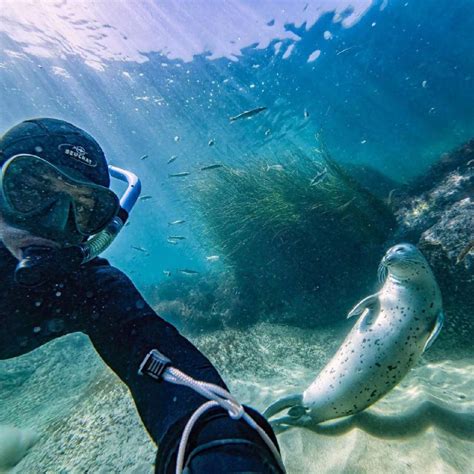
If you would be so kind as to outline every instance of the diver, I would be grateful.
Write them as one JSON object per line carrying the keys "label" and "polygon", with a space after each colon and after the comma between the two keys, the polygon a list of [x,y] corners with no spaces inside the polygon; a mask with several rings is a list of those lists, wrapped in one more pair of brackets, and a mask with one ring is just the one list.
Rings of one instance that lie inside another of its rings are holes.
{"label": "diver", "polygon": [[[99,355],[129,388],[144,425],[159,447],[154,472],[219,473],[228,472],[284,473],[275,435],[266,420],[254,409],[239,404],[228,392],[225,383],[208,359],[170,324],[156,314],[125,275],[99,256],[112,242],[123,226],[140,192],[140,182],[133,173],[108,165],[100,145],[88,133],[65,121],[49,118],[25,120],[9,130],[0,138],[0,322],[0,359],[17,357],[67,333],[81,331],[88,335]],[[110,176],[127,182],[127,189],[120,200],[110,188]]]}

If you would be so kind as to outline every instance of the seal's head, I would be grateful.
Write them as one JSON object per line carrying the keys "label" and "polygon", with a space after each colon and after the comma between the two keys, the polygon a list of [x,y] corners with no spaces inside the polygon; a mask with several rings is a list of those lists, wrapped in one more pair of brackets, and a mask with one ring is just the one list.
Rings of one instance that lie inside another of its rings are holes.
{"label": "seal's head", "polygon": [[379,267],[379,278],[382,282],[386,279],[387,274],[398,280],[405,281],[412,280],[425,277],[427,273],[431,273],[429,265],[422,253],[413,244],[403,243],[394,246],[389,249],[383,257]]}

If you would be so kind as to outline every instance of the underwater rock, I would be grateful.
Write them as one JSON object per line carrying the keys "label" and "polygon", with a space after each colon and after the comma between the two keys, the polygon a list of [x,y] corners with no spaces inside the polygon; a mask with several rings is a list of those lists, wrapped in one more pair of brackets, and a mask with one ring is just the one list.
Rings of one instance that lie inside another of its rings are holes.
{"label": "underwater rock", "polygon": [[[20,452],[16,450],[18,463],[8,472],[12,474],[58,472],[109,472],[152,473],[155,454],[155,447],[142,425],[128,390],[113,372],[104,364],[95,351],[88,337],[78,332],[56,339],[34,351],[14,359],[0,360],[0,425],[31,426],[40,438],[20,460]],[[32,438],[22,438],[25,443]]]}
{"label": "underwater rock", "polygon": [[[392,241],[406,240],[417,244],[429,261],[437,278],[443,295],[447,326],[459,335],[465,343],[472,344],[474,304],[472,294],[474,286],[474,247],[472,241],[474,237],[474,139],[470,141],[449,154],[445,154],[423,175],[406,188],[407,197],[399,204],[396,214],[399,227]],[[441,334],[445,339],[446,335],[444,330]]]}

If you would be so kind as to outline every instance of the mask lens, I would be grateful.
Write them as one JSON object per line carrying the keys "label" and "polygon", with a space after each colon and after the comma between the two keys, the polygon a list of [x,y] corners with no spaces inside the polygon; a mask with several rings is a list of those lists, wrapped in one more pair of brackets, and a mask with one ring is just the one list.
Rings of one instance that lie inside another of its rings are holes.
{"label": "mask lens", "polygon": [[119,206],[118,199],[113,192],[105,188],[101,189],[96,189],[78,188],[74,194],[75,198],[73,202],[76,222],[79,230],[84,233],[85,229],[95,229],[91,233],[95,233],[102,229],[118,211]]}
{"label": "mask lens", "polygon": [[1,185],[5,200],[14,212],[26,215],[39,215],[50,207],[53,203],[61,200],[68,206],[72,203],[76,225],[79,232],[85,235],[91,235],[101,230],[110,220],[118,210],[119,204],[117,196],[110,190],[104,187],[75,180],[44,160],[33,155],[17,155],[9,160],[2,168]]}
{"label": "mask lens", "polygon": [[11,166],[2,176],[2,186],[4,195],[7,201],[13,209],[20,213],[33,213],[47,207],[55,196],[49,186],[50,179],[36,166],[32,166],[27,171],[22,167]]}

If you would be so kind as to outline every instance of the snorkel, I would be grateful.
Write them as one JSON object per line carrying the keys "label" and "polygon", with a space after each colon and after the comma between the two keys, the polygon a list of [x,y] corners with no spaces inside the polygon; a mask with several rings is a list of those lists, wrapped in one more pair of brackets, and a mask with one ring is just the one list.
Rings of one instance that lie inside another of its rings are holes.
{"label": "snorkel", "polygon": [[83,264],[93,259],[103,252],[110,246],[122,229],[127,221],[131,210],[135,204],[141,192],[141,182],[135,174],[115,166],[109,165],[108,170],[111,177],[127,183],[127,188],[120,200],[120,209],[103,230],[92,236],[83,243],[58,249],[53,249],[40,246],[31,246],[24,249],[22,258],[15,268],[14,277],[17,283],[24,286],[34,287],[56,276],[63,275],[76,270]]}

